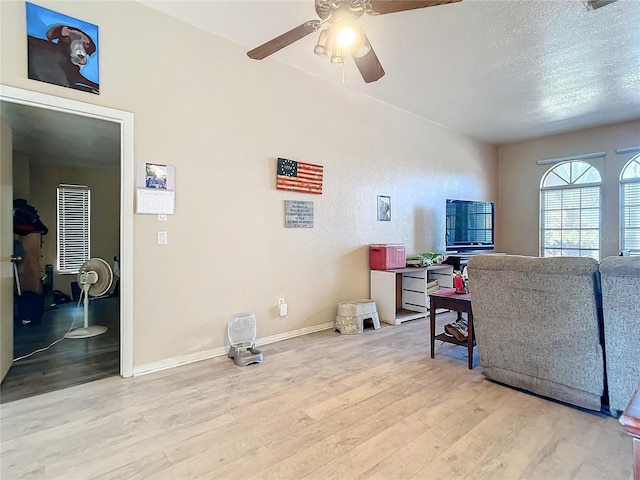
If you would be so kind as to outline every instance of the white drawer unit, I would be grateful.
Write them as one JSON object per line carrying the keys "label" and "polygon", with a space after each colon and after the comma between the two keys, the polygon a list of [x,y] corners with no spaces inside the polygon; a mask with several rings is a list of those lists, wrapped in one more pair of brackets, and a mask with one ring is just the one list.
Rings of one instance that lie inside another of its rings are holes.
{"label": "white drawer unit", "polygon": [[437,279],[441,288],[449,288],[453,287],[453,269],[451,265],[442,264],[428,267],[411,267],[402,269],[386,270],[371,270],[370,297],[376,304],[380,320],[389,324],[398,325],[405,321],[425,317],[429,309],[429,298],[427,292],[428,283]]}
{"label": "white drawer unit", "polygon": [[411,311],[424,312],[428,312],[428,306],[429,298],[425,295],[427,288],[427,280],[428,274],[426,269],[419,269],[404,273],[402,273],[402,308]]}

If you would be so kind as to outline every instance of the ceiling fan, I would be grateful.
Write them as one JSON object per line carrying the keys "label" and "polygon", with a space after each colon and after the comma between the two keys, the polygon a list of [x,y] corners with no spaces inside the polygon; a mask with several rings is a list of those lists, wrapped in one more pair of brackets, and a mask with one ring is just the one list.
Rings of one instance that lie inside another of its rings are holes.
{"label": "ceiling fan", "polygon": [[362,28],[355,25],[355,21],[365,13],[371,15],[379,15],[454,3],[462,0],[314,0],[316,13],[321,20],[310,20],[279,36],[251,50],[247,54],[251,59],[261,60],[274,53],[314,32],[318,31],[322,26],[327,25],[320,33],[318,41],[314,49],[314,53],[330,58],[331,63],[344,63],[345,54],[350,54],[366,83],[377,81],[385,74],[384,70]]}
{"label": "ceiling fan", "polygon": [[616,0],[588,0],[587,4],[587,8],[591,10],[595,10],[602,7],[615,2]]}

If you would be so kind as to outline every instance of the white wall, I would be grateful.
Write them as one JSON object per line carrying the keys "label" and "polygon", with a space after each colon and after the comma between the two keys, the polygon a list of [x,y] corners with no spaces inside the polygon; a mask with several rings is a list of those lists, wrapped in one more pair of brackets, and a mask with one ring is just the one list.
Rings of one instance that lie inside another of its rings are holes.
{"label": "white wall", "polygon": [[[497,200],[497,154],[496,149],[379,102],[324,81],[270,59],[258,63],[247,58],[245,49],[134,2],[39,2],[41,6],[100,25],[101,94],[97,96],[26,79],[24,2],[1,2],[1,83],[133,112],[135,116],[135,161],[176,165],[176,211],[167,223],[159,223],[154,215],[136,215],[134,229],[134,366],[138,366],[221,347],[226,342],[226,323],[232,313],[247,310],[257,314],[259,338],[333,321],[338,301],[369,296],[368,244],[404,241],[409,253],[444,249],[444,205],[446,197]],[[325,165],[324,190],[322,196],[283,192],[275,189],[276,157]],[[314,201],[315,229],[284,229],[284,199]],[[376,195],[391,195],[392,222],[376,222]],[[277,316],[276,301],[282,295],[289,305],[289,315],[282,319]],[[156,245],[157,230],[168,230],[168,245]]]}
{"label": "white wall", "polygon": [[19,152],[13,152],[13,194],[14,198],[21,198],[29,201],[30,191],[30,158],[26,155],[22,154]]}
{"label": "white wall", "polygon": [[539,192],[541,179],[553,165],[538,166],[536,161],[605,151],[606,155],[604,159],[585,160],[598,169],[602,177],[602,239],[601,258],[619,254],[619,181],[622,168],[636,153],[617,155],[616,149],[628,148],[640,145],[640,121],[633,121],[606,127],[590,129],[577,132],[503,146],[499,148],[498,176],[499,180],[499,200],[497,210],[497,221],[499,228],[497,239],[501,250],[508,253],[539,256]]}

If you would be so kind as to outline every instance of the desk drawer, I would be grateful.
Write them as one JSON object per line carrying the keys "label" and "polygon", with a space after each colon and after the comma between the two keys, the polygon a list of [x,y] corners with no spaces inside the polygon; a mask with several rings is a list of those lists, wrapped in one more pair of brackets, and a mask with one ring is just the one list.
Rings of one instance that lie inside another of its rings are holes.
{"label": "desk drawer", "polygon": [[[402,307],[409,310],[424,311],[428,310],[429,301],[428,297],[423,293],[415,292],[411,291],[403,290],[402,295]],[[416,310],[416,308],[424,309],[422,310]]]}
{"label": "desk drawer", "polygon": [[406,278],[419,278],[424,279],[426,274],[426,270],[416,268],[415,271],[407,272],[403,273],[403,277]]}
{"label": "desk drawer", "polygon": [[403,290],[408,290],[416,292],[420,292],[425,293],[425,282],[424,278],[415,278],[403,276],[402,285]]}

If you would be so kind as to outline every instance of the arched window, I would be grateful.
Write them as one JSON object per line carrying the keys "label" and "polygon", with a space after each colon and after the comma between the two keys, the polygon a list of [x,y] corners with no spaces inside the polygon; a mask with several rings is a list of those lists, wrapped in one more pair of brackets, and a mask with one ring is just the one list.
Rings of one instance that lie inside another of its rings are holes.
{"label": "arched window", "polygon": [[640,255],[640,154],[629,161],[622,171],[620,179],[621,219],[621,249],[629,251],[630,255]]}
{"label": "arched window", "polygon": [[547,172],[541,181],[540,202],[540,255],[544,257],[563,256],[578,256],[591,257],[600,260],[600,229],[601,177],[597,169],[588,163],[580,161],[570,161],[556,165]]}

